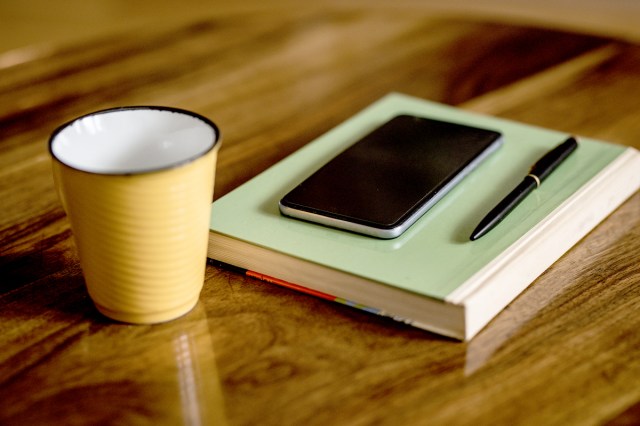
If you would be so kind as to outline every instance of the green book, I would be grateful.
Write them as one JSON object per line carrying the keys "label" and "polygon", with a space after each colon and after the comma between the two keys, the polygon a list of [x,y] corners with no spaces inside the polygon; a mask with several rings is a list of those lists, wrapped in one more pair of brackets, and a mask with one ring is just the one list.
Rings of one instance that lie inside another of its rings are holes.
{"label": "green book", "polygon": [[[579,137],[579,148],[492,231],[476,241],[470,241],[469,236],[482,217],[527,174],[532,163],[568,137],[563,133],[469,112],[453,107],[394,93],[388,95],[213,203],[211,217],[208,256],[213,260],[239,268],[249,275],[304,292],[387,316],[430,331],[462,340],[470,339],[545,270],[640,187],[640,154],[635,149]],[[501,131],[504,138],[503,146],[466,177],[401,236],[395,239],[383,240],[338,230],[282,216],[277,203],[291,189],[340,152],[379,125],[400,114],[408,114]]]}

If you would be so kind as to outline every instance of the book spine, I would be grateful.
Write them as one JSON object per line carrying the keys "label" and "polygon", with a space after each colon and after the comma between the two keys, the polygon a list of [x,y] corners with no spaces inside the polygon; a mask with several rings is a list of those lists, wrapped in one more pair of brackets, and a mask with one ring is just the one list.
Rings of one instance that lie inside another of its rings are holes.
{"label": "book spine", "polygon": [[239,273],[248,277],[255,278],[268,283],[273,284],[293,290],[329,301],[334,302],[364,311],[370,313],[385,317],[390,318],[396,321],[411,325],[414,322],[408,319],[388,314],[382,310],[368,306],[349,300],[321,292],[273,277],[215,260],[209,259],[211,264]]}

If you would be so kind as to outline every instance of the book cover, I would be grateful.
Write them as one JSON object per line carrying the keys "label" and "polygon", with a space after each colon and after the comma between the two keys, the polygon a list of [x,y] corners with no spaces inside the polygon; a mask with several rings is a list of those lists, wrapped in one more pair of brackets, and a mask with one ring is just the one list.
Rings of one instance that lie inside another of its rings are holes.
{"label": "book cover", "polygon": [[[582,138],[578,149],[495,229],[477,241],[469,241],[469,235],[480,220],[528,171],[531,164],[569,135],[558,132],[464,111],[453,107],[394,93],[385,97],[213,203],[211,215],[209,257],[256,273],[260,277],[363,307],[378,313],[398,318],[419,327],[460,339],[470,339],[529,284],[607,215],[640,187],[640,157],[635,149]],[[400,114],[409,114],[501,131],[504,138],[503,146],[467,177],[401,236],[390,240],[381,240],[284,217],[279,212],[278,201],[292,188],[348,146],[379,125]]]}

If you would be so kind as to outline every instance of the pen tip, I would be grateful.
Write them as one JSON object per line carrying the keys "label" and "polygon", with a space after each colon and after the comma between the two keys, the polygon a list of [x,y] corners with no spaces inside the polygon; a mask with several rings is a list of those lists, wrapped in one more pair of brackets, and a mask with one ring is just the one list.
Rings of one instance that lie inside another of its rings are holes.
{"label": "pen tip", "polygon": [[470,238],[469,236],[470,241],[475,241],[486,233],[486,231],[483,227],[483,229],[477,228],[471,233]]}

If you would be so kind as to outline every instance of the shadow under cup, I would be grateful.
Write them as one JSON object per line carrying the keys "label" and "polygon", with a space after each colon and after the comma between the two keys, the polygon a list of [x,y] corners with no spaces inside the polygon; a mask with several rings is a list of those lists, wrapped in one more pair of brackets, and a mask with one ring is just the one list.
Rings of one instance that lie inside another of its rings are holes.
{"label": "shadow under cup", "polygon": [[56,187],[70,222],[88,291],[98,310],[108,317],[124,322],[145,324],[169,321],[190,311],[196,304],[204,282],[210,211],[213,194],[216,158],[219,146],[219,130],[213,122],[189,111],[160,107],[128,107],[101,111],[78,118],[58,128],[52,135],[49,142]]}

